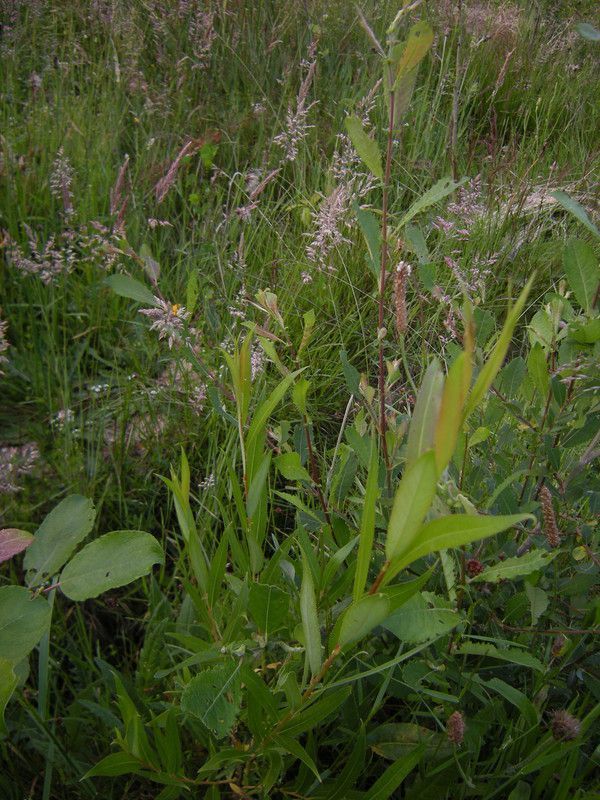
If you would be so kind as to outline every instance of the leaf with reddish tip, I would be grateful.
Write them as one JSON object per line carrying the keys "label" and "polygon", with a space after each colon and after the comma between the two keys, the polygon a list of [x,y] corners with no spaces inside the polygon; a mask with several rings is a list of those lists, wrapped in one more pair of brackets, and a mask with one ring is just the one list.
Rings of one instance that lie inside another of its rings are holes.
{"label": "leaf with reddish tip", "polygon": [[0,530],[0,563],[8,560],[28,547],[32,543],[34,539],[33,535],[23,530],[12,528]]}

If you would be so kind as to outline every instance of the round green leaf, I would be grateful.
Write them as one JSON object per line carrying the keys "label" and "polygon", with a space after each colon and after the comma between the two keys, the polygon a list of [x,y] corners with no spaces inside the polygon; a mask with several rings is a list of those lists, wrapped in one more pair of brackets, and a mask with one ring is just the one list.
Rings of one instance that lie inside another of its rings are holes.
{"label": "round green leaf", "polygon": [[47,601],[41,597],[33,598],[29,590],[19,586],[8,586],[0,588],[0,658],[15,664],[29,654],[38,642],[50,624],[51,610]]}
{"label": "round green leaf", "polygon": [[104,592],[130,583],[150,572],[154,564],[162,564],[164,560],[162,549],[158,541],[148,533],[137,531],[115,531],[105,535],[85,546],[65,567],[60,577],[60,586],[64,594],[73,600],[80,601],[95,597]]}

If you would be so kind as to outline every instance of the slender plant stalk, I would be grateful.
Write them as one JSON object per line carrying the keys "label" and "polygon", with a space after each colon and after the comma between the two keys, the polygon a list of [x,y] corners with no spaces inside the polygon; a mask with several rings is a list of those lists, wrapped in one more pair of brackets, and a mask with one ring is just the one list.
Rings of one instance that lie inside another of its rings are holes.
{"label": "slender plant stalk", "polygon": [[380,275],[378,307],[379,371],[379,422],[381,443],[388,479],[388,488],[390,488],[391,478],[390,472],[391,468],[386,438],[387,423],[386,418],[386,406],[384,345],[382,331],[385,319],[385,303],[386,275],[388,259],[388,212],[389,188],[391,173],[392,152],[395,105],[394,92],[390,91],[389,119],[382,204],[382,233]]}

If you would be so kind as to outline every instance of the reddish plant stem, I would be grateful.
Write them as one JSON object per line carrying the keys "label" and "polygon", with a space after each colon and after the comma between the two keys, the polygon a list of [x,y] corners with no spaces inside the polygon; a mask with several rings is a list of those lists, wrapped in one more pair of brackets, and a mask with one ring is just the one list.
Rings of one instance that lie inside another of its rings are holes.
{"label": "reddish plant stem", "polygon": [[386,284],[386,276],[388,257],[388,200],[391,171],[394,116],[395,108],[394,93],[390,91],[389,125],[388,130],[386,158],[382,202],[382,232],[378,313],[379,363],[379,423],[382,451],[385,461],[389,489],[391,482],[391,467],[387,445],[386,436],[387,423],[386,418],[385,368],[384,347],[382,332],[385,319],[384,315],[385,309],[384,305]]}

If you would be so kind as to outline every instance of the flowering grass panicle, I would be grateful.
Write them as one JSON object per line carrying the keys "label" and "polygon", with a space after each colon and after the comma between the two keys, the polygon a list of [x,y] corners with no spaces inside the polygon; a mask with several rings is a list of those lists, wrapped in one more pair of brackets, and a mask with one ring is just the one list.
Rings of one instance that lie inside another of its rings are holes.
{"label": "flowering grass panicle", "polygon": [[[306,139],[308,132],[313,126],[308,124],[308,114],[310,110],[316,103],[307,104],[307,97],[316,69],[316,58],[309,62],[302,62],[308,71],[301,85],[296,101],[295,109],[290,106],[286,116],[286,123],[283,131],[273,138],[273,142],[283,150],[281,163],[294,162],[298,157],[300,144]],[[309,48],[309,53],[316,54],[316,44],[314,41]]]}
{"label": "flowering grass panicle", "polygon": [[335,272],[335,268],[330,260],[334,250],[343,244],[351,242],[343,234],[342,230],[346,222],[349,206],[347,188],[343,185],[338,185],[321,203],[317,211],[312,214],[314,225],[311,242],[306,246],[306,253],[309,260],[317,265],[321,271]]}
{"label": "flowering grass panicle", "polygon": [[158,331],[159,339],[167,339],[169,348],[172,349],[174,345],[179,344],[183,341],[189,341],[189,336],[196,332],[188,326],[190,315],[185,307],[177,304],[172,304],[160,298],[155,296],[156,307],[140,309],[140,313],[152,320],[151,329]]}
{"label": "flowering grass panicle", "polygon": [[60,147],[57,153],[50,178],[50,188],[51,194],[62,202],[64,214],[68,216],[74,212],[73,204],[72,183],[74,174],[73,169],[68,159],[64,153],[64,149]]}
{"label": "flowering grass panicle", "polygon": [[8,446],[0,447],[0,494],[13,494],[21,490],[17,480],[21,477],[30,474],[33,470],[40,456],[39,449],[35,443],[28,443],[21,446]]}

